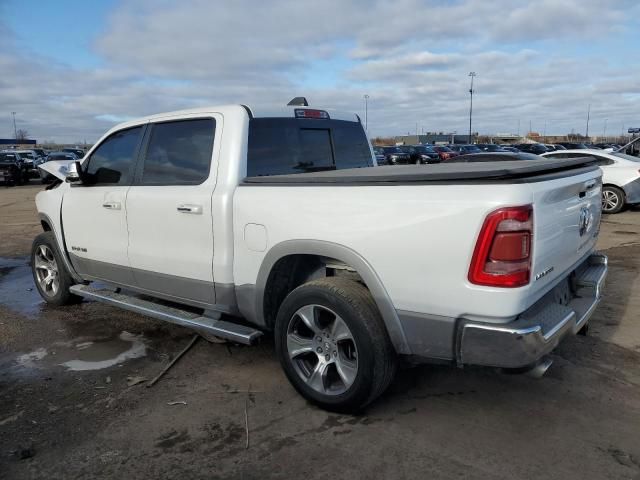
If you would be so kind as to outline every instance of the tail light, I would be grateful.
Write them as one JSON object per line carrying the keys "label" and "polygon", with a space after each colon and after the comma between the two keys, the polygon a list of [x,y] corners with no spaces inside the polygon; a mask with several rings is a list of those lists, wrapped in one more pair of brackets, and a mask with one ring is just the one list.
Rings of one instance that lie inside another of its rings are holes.
{"label": "tail light", "polygon": [[531,253],[533,229],[533,210],[531,205],[503,208],[490,213],[486,218],[479,235],[474,251],[469,271],[468,278],[471,283],[481,285],[510,288],[520,287],[528,284],[530,279],[531,263]]}

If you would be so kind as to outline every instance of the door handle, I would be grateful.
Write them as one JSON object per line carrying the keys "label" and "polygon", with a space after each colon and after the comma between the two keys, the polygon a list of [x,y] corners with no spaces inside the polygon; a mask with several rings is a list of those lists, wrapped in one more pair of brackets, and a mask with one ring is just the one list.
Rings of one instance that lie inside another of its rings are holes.
{"label": "door handle", "polygon": [[120,210],[121,208],[121,203],[119,202],[106,202],[102,204],[103,209],[104,208],[114,210]]}
{"label": "door handle", "polygon": [[202,214],[202,206],[200,205],[188,204],[182,204],[177,207],[177,211],[181,213],[194,214]]}

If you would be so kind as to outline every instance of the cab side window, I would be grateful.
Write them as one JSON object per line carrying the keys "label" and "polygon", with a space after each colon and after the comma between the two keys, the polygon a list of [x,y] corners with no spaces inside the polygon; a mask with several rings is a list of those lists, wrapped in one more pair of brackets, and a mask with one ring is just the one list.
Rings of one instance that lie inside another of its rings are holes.
{"label": "cab side window", "polygon": [[136,158],[142,127],[135,127],[130,129],[120,131],[113,134],[100,144],[90,157],[84,173],[83,184],[88,185],[129,185],[133,175],[133,168]]}
{"label": "cab side window", "polygon": [[144,158],[140,183],[144,185],[198,185],[205,181],[209,176],[215,132],[215,119],[205,119],[183,120],[153,124],[149,141]]}

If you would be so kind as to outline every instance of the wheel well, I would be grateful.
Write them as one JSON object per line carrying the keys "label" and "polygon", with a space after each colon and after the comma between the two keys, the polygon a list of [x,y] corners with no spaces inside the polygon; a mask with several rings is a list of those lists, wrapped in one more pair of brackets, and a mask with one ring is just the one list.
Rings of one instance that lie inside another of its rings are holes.
{"label": "wheel well", "polygon": [[51,226],[44,220],[41,220],[41,225],[43,229],[43,231],[47,232],[52,230]]}
{"label": "wheel well", "polygon": [[279,307],[290,292],[306,282],[320,278],[338,276],[346,277],[364,284],[357,271],[345,263],[335,259],[316,255],[296,254],[286,256],[278,260],[269,274],[264,292],[263,312],[266,326],[271,329],[274,325]]}

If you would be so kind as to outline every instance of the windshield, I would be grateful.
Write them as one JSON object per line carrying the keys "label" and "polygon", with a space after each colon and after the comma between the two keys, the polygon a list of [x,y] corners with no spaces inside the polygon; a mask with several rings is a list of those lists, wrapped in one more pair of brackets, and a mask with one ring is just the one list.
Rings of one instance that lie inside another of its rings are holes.
{"label": "windshield", "polygon": [[17,154],[20,158],[25,159],[31,160],[35,158],[32,152],[18,152]]}
{"label": "windshield", "polygon": [[449,148],[445,146],[437,146],[432,148],[438,152],[451,152],[453,151]]}
{"label": "windshield", "polygon": [[636,162],[640,162],[640,158],[626,154],[617,152],[612,153],[610,154],[625,160]]}

